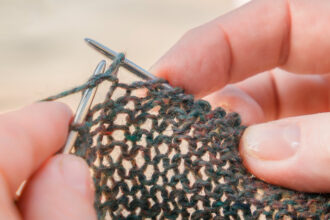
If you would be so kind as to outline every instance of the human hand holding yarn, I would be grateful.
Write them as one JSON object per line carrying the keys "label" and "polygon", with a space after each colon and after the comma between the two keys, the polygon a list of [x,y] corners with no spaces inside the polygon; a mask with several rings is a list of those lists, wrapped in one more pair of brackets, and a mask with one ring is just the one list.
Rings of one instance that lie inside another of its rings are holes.
{"label": "human hand holding yarn", "polygon": [[[48,103],[39,103],[31,105],[20,110],[0,115],[0,174],[0,219],[12,220],[25,219],[41,220],[46,219],[50,220],[69,219],[97,219],[93,205],[94,195],[92,188],[92,182],[87,165],[82,159],[72,155],[59,155],[51,157],[62,147],[65,142],[67,136],[69,124],[72,114],[68,107],[60,103],[50,102]],[[14,204],[15,194],[21,183],[28,179],[21,196],[17,199],[17,206]]]}
{"label": "human hand holding yarn", "polygon": [[248,170],[261,179],[271,183],[297,190],[311,192],[330,192],[330,128],[330,74],[330,29],[328,24],[330,19],[330,2],[320,0],[314,1],[302,0],[286,1],[288,0],[272,1],[256,0],[226,15],[220,17],[206,24],[191,30],[153,66],[151,71],[160,77],[167,79],[172,85],[184,88],[187,92],[206,99],[214,106],[221,106],[231,111],[236,111],[242,116],[243,124],[250,125],[243,135],[240,146],[241,155]]}

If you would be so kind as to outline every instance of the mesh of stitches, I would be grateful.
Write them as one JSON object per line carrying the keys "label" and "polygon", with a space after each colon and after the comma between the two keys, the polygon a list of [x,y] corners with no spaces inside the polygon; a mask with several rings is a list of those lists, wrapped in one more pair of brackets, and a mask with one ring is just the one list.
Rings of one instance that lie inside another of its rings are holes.
{"label": "mesh of stitches", "polygon": [[[287,216],[296,219],[330,219],[330,194],[311,194],[298,192],[271,185],[257,179],[246,171],[239,156],[238,147],[239,140],[244,128],[237,113],[227,113],[221,108],[212,109],[208,102],[201,100],[194,100],[193,96],[185,94],[182,89],[177,88],[173,90],[166,89],[161,85],[166,82],[162,79],[125,84],[119,81],[115,73],[124,58],[124,54],[120,54],[105,73],[92,78],[81,86],[63,92],[45,100],[54,100],[95,86],[106,81],[111,84],[103,102],[94,104],[91,108],[84,123],[71,125],[71,128],[79,133],[73,153],[84,158],[92,170],[95,187],[95,206],[100,220],[108,216],[114,219],[141,219],[145,218],[160,219],[232,219],[254,219],[262,216],[268,219],[280,219]],[[141,97],[134,95],[134,90],[147,89],[147,96]],[[118,97],[113,96],[117,90],[125,91]]]}

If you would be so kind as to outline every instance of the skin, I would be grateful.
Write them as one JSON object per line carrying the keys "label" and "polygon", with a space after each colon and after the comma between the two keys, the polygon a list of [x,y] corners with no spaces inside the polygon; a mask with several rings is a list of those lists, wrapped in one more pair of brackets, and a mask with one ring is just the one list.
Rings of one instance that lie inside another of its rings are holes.
{"label": "skin", "polygon": [[244,133],[240,145],[240,152],[247,169],[262,180],[296,190],[311,192],[330,192],[330,137],[328,133],[330,126],[330,68],[330,29],[328,23],[330,16],[330,2],[322,0],[311,1],[307,0],[254,0],[240,8],[205,24],[189,31],[154,65],[151,71],[158,76],[167,79],[172,85],[184,88],[187,92],[210,101],[214,107],[221,106],[228,110],[240,113],[244,124],[251,125]]}
{"label": "skin", "polygon": [[[258,177],[268,182],[297,190],[312,192],[330,192],[330,116],[328,112],[330,107],[330,58],[330,29],[327,24],[330,19],[330,2],[322,0],[311,1],[307,0],[256,0],[232,12],[187,32],[152,68],[153,73],[168,80],[172,85],[183,87],[187,92],[210,101],[213,106],[222,106],[227,109],[241,113],[244,124],[251,125],[244,133],[240,145],[240,152],[247,169]],[[68,107],[60,103],[37,103],[16,111],[0,115],[0,219],[14,220],[19,219],[96,219],[93,203],[93,193],[92,182],[87,165],[83,160],[72,155],[54,155],[65,143],[72,114]],[[28,180],[19,198],[14,194],[24,180]]]}
{"label": "skin", "polygon": [[[72,112],[65,104],[52,102],[54,103],[39,103],[28,106],[20,110],[0,115],[0,219],[16,220],[21,219],[32,219],[36,220],[47,219],[53,220],[62,219],[96,219],[96,215],[93,207],[93,193],[92,182],[87,164],[80,158],[70,155],[59,155],[53,156],[65,143],[68,131],[68,126],[72,117]],[[21,196],[17,197],[15,193],[24,180],[28,180],[22,192]]]}

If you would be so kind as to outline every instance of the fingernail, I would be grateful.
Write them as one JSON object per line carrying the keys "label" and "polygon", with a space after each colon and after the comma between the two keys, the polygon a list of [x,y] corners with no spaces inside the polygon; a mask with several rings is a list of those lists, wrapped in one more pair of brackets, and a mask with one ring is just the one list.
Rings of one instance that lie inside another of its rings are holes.
{"label": "fingernail", "polygon": [[281,160],[286,159],[293,156],[300,147],[300,129],[297,124],[271,123],[264,123],[266,124],[255,125],[248,128],[245,132],[242,139],[243,143],[243,148],[245,152],[250,156],[263,160]]}
{"label": "fingernail", "polygon": [[67,156],[69,157],[63,157],[60,163],[60,167],[62,174],[64,180],[67,184],[71,188],[89,199],[93,198],[93,194],[92,185],[90,179],[90,174],[86,164],[80,158],[76,158],[72,156]]}

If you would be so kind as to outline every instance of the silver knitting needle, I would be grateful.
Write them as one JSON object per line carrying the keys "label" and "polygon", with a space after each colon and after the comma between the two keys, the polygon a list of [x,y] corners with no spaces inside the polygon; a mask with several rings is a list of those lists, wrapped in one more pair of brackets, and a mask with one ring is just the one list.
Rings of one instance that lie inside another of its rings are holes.
{"label": "silver knitting needle", "polygon": [[[89,88],[85,90],[82,96],[81,100],[79,104],[74,118],[73,123],[81,123],[84,121],[87,114],[94,98],[97,88],[98,87],[93,87],[95,88]],[[65,145],[63,149],[62,148],[62,153],[66,154],[70,153],[74,145],[78,135],[79,134],[75,131],[70,131]],[[95,70],[94,71],[93,76],[104,73],[106,63],[103,59],[97,66]]]}
{"label": "silver knitting needle", "polygon": [[[142,68],[126,58],[123,61],[122,67],[126,68],[128,70],[139,77],[146,80],[156,79],[158,78],[146,70]],[[101,44],[96,41],[89,38],[85,38],[85,40],[88,44],[89,45],[96,50],[112,60],[118,55],[118,53],[105,46]],[[174,89],[168,84],[163,84],[164,87],[168,89]]]}

